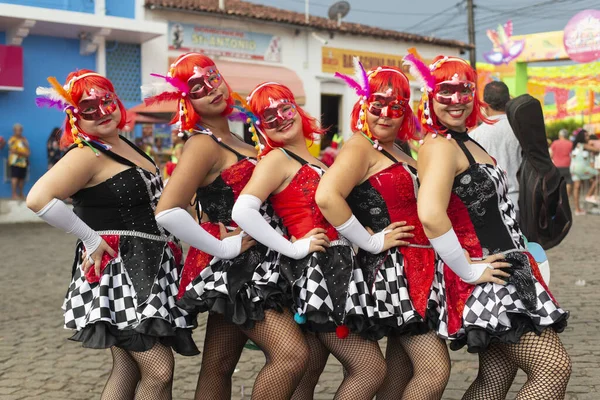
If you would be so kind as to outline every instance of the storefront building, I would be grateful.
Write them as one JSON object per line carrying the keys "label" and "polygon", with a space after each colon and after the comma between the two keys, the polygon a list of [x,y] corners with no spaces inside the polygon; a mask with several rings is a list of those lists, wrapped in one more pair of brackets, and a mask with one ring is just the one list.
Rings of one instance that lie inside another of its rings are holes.
{"label": "storefront building", "polygon": [[[55,76],[62,82],[70,71],[85,68],[95,70],[112,80],[120,97],[128,108],[136,112],[137,122],[155,122],[167,120],[176,106],[165,105],[148,109],[141,102],[139,86],[154,79],[149,73],[166,73],[172,60],[186,51],[200,51],[212,57],[232,88],[245,97],[258,83],[274,80],[289,86],[309,113],[322,119],[324,127],[329,125],[331,134],[339,133],[346,137],[350,136],[349,117],[356,98],[354,93],[332,74],[337,71],[352,74],[352,56],[358,55],[367,68],[381,64],[399,66],[408,48],[415,47],[428,60],[439,54],[458,55],[469,46],[462,42],[425,37],[357,24],[333,21],[325,18],[310,16],[307,21],[303,14],[235,0],[0,0],[0,136],[9,139],[13,123],[21,123],[31,148],[30,167],[26,190],[47,170],[46,143],[51,130],[63,124],[63,116],[54,110],[38,109],[34,103],[36,86],[47,86],[46,77]],[[10,196],[6,165],[7,151],[5,147],[0,153],[3,182],[0,186],[0,198]],[[154,131],[168,136],[168,127],[156,124]],[[242,134],[245,128],[240,123],[232,123],[232,131]],[[8,85],[2,71],[12,70]],[[417,86],[414,82],[414,99],[418,98]],[[137,135],[142,135],[142,129],[138,126]]]}

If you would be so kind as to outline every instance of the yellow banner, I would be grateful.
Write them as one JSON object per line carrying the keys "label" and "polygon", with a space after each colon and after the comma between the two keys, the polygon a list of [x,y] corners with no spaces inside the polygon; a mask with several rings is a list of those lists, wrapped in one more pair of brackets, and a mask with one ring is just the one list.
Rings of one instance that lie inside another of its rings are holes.
{"label": "yellow banner", "polygon": [[[409,79],[413,79],[408,73],[408,68],[402,66],[402,61],[404,54],[400,55],[368,52],[328,47],[322,47],[322,72],[327,73],[333,73],[338,72],[349,75],[353,75],[354,71],[353,64],[353,56],[359,57],[362,64],[367,71],[382,65],[397,67],[402,69]],[[424,60],[428,65],[432,60]]]}
{"label": "yellow banner", "polygon": [[523,51],[516,60],[518,62],[551,61],[556,60],[567,60],[569,57],[566,52],[563,45],[564,31],[553,31],[533,34],[514,36],[511,38],[515,40],[525,39],[525,47]]}

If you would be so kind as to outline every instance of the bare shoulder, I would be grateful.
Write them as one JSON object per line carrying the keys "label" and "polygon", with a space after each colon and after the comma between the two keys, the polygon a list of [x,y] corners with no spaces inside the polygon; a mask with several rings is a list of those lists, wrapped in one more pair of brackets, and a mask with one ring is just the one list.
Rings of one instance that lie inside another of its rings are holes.
{"label": "bare shoulder", "polygon": [[285,169],[285,165],[289,164],[290,159],[288,155],[282,151],[278,149],[273,149],[268,153],[264,156],[260,158],[260,160],[257,165],[257,167],[262,168],[272,168]]}
{"label": "bare shoulder", "polygon": [[76,147],[70,150],[66,153],[61,158],[57,164],[70,165],[74,167],[81,168],[89,168],[97,166],[102,157],[106,157],[101,153],[96,150],[96,153],[93,149],[86,145],[82,147]]}
{"label": "bare shoulder", "polygon": [[371,154],[372,144],[364,137],[358,133],[354,133],[348,140],[344,142],[339,154],[338,157],[343,157],[364,158]]}
{"label": "bare shoulder", "polygon": [[219,148],[219,146],[213,138],[206,134],[195,134],[190,137],[184,144],[184,149],[193,148],[198,151],[207,152],[212,152]]}

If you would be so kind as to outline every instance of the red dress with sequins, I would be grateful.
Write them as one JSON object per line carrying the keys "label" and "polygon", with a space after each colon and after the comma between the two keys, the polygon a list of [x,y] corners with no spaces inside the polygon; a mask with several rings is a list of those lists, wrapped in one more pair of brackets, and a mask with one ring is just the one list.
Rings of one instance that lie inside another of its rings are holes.
{"label": "red dress with sequins", "polygon": [[293,153],[286,151],[288,155],[303,164],[287,187],[277,194],[271,195],[269,199],[276,213],[281,219],[289,235],[301,239],[314,228],[324,228],[331,243],[326,252],[315,252],[298,261],[281,255],[279,267],[281,274],[291,283],[295,312],[307,318],[306,328],[311,331],[330,332],[348,321],[346,309],[349,289],[352,285],[354,256],[352,248],[347,240],[338,236],[336,229],[325,219],[315,201],[315,195],[323,170],[316,166],[311,165]]}
{"label": "red dress with sequins", "polygon": [[515,209],[508,195],[508,185],[505,171],[495,165],[477,163],[463,142],[470,140],[466,134],[453,132],[452,136],[463,151],[470,163],[469,168],[455,177],[448,209],[448,216],[462,246],[474,261],[493,254],[504,253],[506,261],[513,265],[507,270],[511,275],[506,285],[488,283],[476,285],[466,284],[447,266],[441,261],[437,265],[432,301],[435,302],[437,334],[453,341],[450,348],[457,349],[467,344],[469,352],[483,351],[493,342],[516,343],[523,334],[532,331],[540,333],[549,326],[559,332],[566,326],[568,313],[559,307],[542,278],[536,262],[526,248],[525,242],[517,221]]}
{"label": "red dress with sequins", "polygon": [[[264,318],[264,310],[270,308],[280,308],[286,306],[284,298],[289,289],[284,279],[276,279],[277,274],[274,270],[278,255],[262,244],[258,244],[230,260],[220,260],[211,264],[213,256],[191,247],[184,266],[178,305],[191,314],[208,311],[223,314],[228,321],[248,328],[253,326],[254,322]],[[237,152],[211,135],[219,145],[236,154],[238,161],[226,169],[209,185],[197,189],[196,198],[202,208],[202,212],[208,216],[209,221],[200,224],[210,233],[219,238],[219,221],[227,227],[237,227],[230,214],[236,199],[250,179],[256,165],[256,161]],[[278,220],[269,203],[265,203],[259,210],[265,219],[280,230]]]}
{"label": "red dress with sequins", "polygon": [[365,273],[369,292],[376,300],[374,307],[374,315],[381,327],[379,335],[387,334],[391,330],[397,333],[411,332],[423,333],[430,330],[426,322],[428,302],[435,270],[435,254],[431,247],[418,218],[416,196],[417,188],[416,171],[406,164],[397,162],[391,155],[383,153],[396,163],[369,177],[366,181],[355,187],[348,197],[347,201],[358,220],[365,226],[369,227],[375,232],[380,232],[393,222],[405,221],[416,228],[411,232],[416,236],[406,239],[410,246],[403,246],[375,255],[359,249],[358,262]]}

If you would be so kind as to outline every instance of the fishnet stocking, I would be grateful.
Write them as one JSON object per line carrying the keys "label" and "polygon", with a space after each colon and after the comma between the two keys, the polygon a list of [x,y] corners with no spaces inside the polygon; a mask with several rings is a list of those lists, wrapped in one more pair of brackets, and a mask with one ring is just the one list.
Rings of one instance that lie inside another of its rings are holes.
{"label": "fishnet stocking", "polygon": [[384,381],[381,387],[377,393],[377,400],[395,400],[401,398],[402,394],[413,375],[413,370],[411,361],[399,340],[398,336],[388,336],[387,341],[386,355],[385,356],[387,368],[387,373]]}
{"label": "fishnet stocking", "polygon": [[[392,359],[386,359],[388,370],[386,381],[388,381],[387,386],[378,392],[378,399],[427,400],[440,400],[450,376],[450,360],[446,344],[432,331],[425,334],[417,335],[405,335],[388,338],[388,350],[386,354],[391,350]],[[396,378],[397,373],[399,382],[389,382]],[[402,352],[398,347],[403,348]]]}
{"label": "fishnet stocking", "polygon": [[126,350],[113,346],[111,352],[113,359],[113,365],[112,369],[101,396],[101,400],[128,400],[133,399],[137,385],[140,379],[140,373],[135,360],[129,354]]}
{"label": "fishnet stocking", "polygon": [[242,353],[247,337],[238,327],[233,324],[226,322],[223,316],[219,314],[211,314],[208,318],[206,329],[202,360],[202,365],[198,379],[195,395],[195,400],[227,400],[231,398],[232,384],[232,377],[237,363]]}
{"label": "fishnet stocking", "polygon": [[136,352],[130,351],[129,353],[136,362],[141,374],[141,378],[137,389],[136,400],[172,400],[172,390],[174,363],[173,353],[170,347],[167,347],[157,342],[152,349],[142,352]]}
{"label": "fishnet stocking", "polygon": [[326,365],[330,352],[319,340],[315,334],[309,333],[305,333],[305,337],[309,350],[309,358],[306,370],[302,378],[291,399],[292,400],[308,400],[313,399],[315,388],[322,372]]}
{"label": "fishnet stocking", "polygon": [[552,399],[559,400],[564,398],[572,367],[570,358],[555,331],[551,329],[547,329],[539,336],[532,332],[523,335],[518,343],[503,345],[504,353],[520,367],[527,375],[527,381],[517,394],[516,400]]}
{"label": "fishnet stocking", "polygon": [[343,366],[345,371],[344,378],[336,393],[334,399],[371,400],[375,395],[377,391],[384,381],[386,373],[386,364],[377,342],[369,341],[355,334],[350,334],[347,338],[343,339],[338,338],[335,333],[319,333],[318,338],[340,362]]}
{"label": "fishnet stocking", "polygon": [[501,400],[505,399],[514,379],[518,369],[517,364],[505,356],[502,346],[494,343],[488,347],[486,351],[479,353],[479,370],[476,378],[463,396],[461,400]]}
{"label": "fishnet stocking", "polygon": [[480,358],[480,372],[476,380],[465,394],[462,400],[483,399],[504,399],[514,378],[518,366],[528,375],[528,380],[519,391],[516,400],[564,399],[566,389],[571,373],[571,361],[557,334],[551,329],[547,329],[539,336],[532,332],[523,335],[517,344],[498,344],[489,348]]}
{"label": "fishnet stocking", "polygon": [[281,313],[274,310],[267,310],[263,321],[257,322],[253,328],[244,331],[244,333],[262,349],[267,361],[257,376],[253,387],[251,399],[256,400],[287,400],[292,396],[303,375],[309,359],[309,351],[302,332],[293,319],[292,313],[288,309]]}

